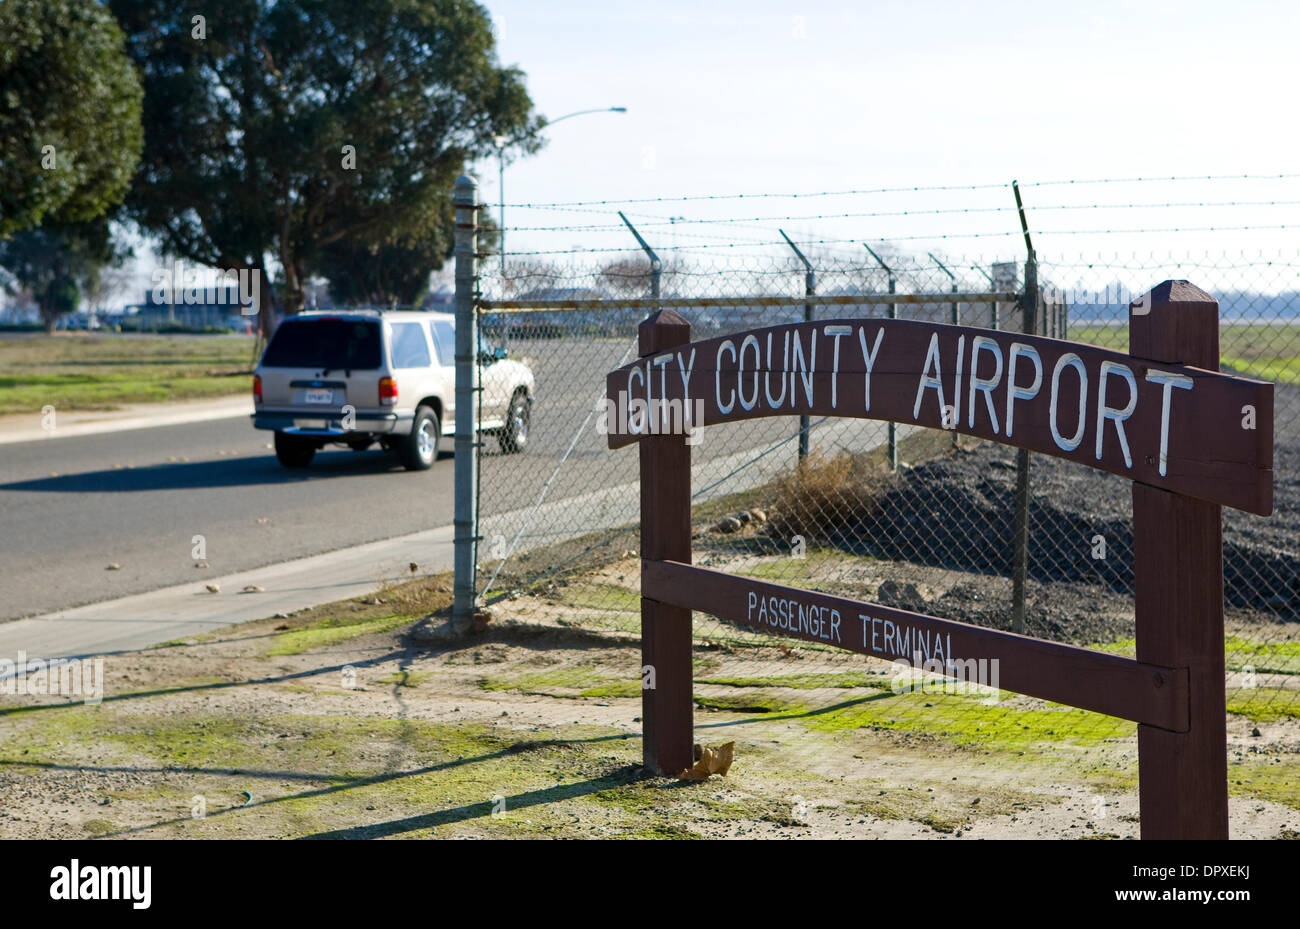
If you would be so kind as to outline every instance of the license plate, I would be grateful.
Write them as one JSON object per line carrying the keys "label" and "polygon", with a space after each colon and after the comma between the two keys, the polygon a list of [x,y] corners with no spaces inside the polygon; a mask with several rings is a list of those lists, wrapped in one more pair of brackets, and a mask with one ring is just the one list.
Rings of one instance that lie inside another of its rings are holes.
{"label": "license plate", "polygon": [[305,390],[304,402],[308,404],[323,404],[327,405],[333,403],[333,390],[329,389],[318,389],[312,388]]}
{"label": "license plate", "polygon": [[300,429],[319,430],[324,430],[326,426],[325,420],[312,420],[296,419],[295,426]]}

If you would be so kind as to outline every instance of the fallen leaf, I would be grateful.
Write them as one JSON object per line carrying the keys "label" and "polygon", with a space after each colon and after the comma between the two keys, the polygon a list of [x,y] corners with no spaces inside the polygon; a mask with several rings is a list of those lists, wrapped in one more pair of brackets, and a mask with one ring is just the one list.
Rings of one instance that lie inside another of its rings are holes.
{"label": "fallen leaf", "polygon": [[250,584],[243,587],[242,592],[247,593],[263,592],[264,588],[255,584]]}
{"label": "fallen leaf", "polygon": [[220,593],[220,585],[215,583],[210,583],[205,585],[207,592],[214,594]]}
{"label": "fallen leaf", "polygon": [[679,780],[690,781],[702,781],[714,774],[725,777],[733,761],[734,755],[734,741],[723,744],[715,749],[706,747],[701,749],[699,758],[693,767],[682,771],[679,776]]}
{"label": "fallen leaf", "polygon": [[106,568],[106,570],[120,570],[122,567],[120,563],[110,563]]}

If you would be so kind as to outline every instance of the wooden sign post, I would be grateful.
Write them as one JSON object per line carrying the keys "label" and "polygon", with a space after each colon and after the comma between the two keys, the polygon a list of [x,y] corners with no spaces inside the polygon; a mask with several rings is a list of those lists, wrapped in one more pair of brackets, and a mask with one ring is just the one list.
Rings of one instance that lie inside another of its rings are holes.
{"label": "wooden sign post", "polygon": [[[1228,837],[1222,529],[1220,506],[1135,482],[1132,486],[1136,647],[1137,660],[1188,670],[1189,720],[1183,731],[1140,724],[1138,732],[1141,834],[1144,839],[1222,839]],[[1130,315],[1130,355],[1159,364],[1179,363],[1213,371],[1219,370],[1218,304],[1210,295],[1189,283],[1165,282],[1151,292],[1146,313]],[[1243,439],[1254,436],[1241,428],[1246,409],[1227,409],[1203,428],[1222,429]],[[1266,414],[1271,448],[1271,406]]]}
{"label": "wooden sign post", "polygon": [[[608,374],[604,424],[611,449],[640,442],[644,763],[659,773],[676,774],[693,763],[690,621],[693,608],[769,633],[816,641],[886,660],[905,659],[948,676],[998,668],[996,687],[1139,722],[1140,796],[1143,838],[1227,838],[1227,797],[1221,505],[1266,515],[1272,510],[1273,386],[1218,373],[1218,303],[1186,281],[1165,282],[1130,306],[1130,354],[1037,336],[902,320],[836,320],[788,324],[692,343],[687,320],[667,309],[640,325],[640,360]],[[885,420],[941,428],[1078,462],[1133,480],[1137,655],[1134,659],[695,567],[690,552],[690,446],[703,426],[776,415],[820,415]]]}
{"label": "wooden sign post", "polygon": [[[693,765],[693,722],[691,609],[642,597],[643,762],[650,770],[677,773]],[[683,433],[650,438],[640,445],[641,521],[641,556],[644,561],[691,562],[691,455]],[[691,325],[673,310],[658,311],[639,326],[639,352],[642,359],[652,359],[689,342]]]}

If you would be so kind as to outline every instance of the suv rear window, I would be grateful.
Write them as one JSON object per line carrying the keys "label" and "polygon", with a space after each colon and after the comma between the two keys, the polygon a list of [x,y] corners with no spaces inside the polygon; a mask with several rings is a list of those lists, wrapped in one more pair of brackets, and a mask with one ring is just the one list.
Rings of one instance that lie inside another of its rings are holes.
{"label": "suv rear window", "polygon": [[261,362],[268,367],[291,367],[336,370],[363,370],[380,368],[382,355],[378,322],[335,319],[288,319],[278,327]]}

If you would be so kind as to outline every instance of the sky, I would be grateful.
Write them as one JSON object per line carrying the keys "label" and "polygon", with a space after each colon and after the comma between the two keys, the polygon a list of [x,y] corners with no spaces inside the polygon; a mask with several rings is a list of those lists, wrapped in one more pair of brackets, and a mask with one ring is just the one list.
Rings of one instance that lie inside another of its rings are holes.
{"label": "sky", "polygon": [[[1255,2],[1019,3],[660,0],[648,2],[490,0],[502,63],[521,67],[536,107],[551,119],[587,108],[625,106],[628,113],[580,116],[548,128],[542,153],[506,166],[506,204],[995,184],[1157,176],[1270,175],[1272,179],[1023,187],[1029,221],[1039,253],[1300,250],[1300,175],[1296,154],[1300,137],[1290,99],[1300,83],[1300,4]],[[535,226],[618,222],[614,209],[637,211],[661,246],[714,241],[776,238],[775,227],[811,239],[899,238],[908,247],[1024,255],[1010,188],[786,199],[687,201],[593,207],[587,214],[506,207],[509,251],[634,246],[620,230],[533,232]],[[1292,225],[1285,230],[1071,236],[1073,230]],[[668,219],[749,219],[780,216],[753,229],[709,224],[656,227]],[[501,200],[495,158],[475,165],[484,202]],[[833,220],[806,218],[833,213],[924,211],[939,209],[980,211]],[[1064,206],[1137,203],[1140,209],[1060,209]],[[1258,205],[1171,207],[1152,204],[1207,202]]]}
{"label": "sky", "polygon": [[[537,110],[552,120],[579,110],[623,106],[628,112],[578,116],[547,128],[543,150],[505,167],[507,246],[509,253],[635,248],[614,211],[622,208],[664,257],[689,247],[708,246],[682,257],[708,257],[729,249],[776,253],[782,227],[799,243],[826,242],[826,253],[861,256],[859,241],[891,240],[898,249],[981,262],[1025,258],[1010,182],[1020,180],[1034,243],[1041,258],[1082,261],[1168,254],[1167,276],[1188,276],[1184,255],[1290,256],[1256,284],[1268,289],[1300,288],[1300,135],[1292,98],[1300,83],[1300,4],[1281,2],[995,2],[776,0],[488,0],[502,64],[520,67]],[[495,156],[471,166],[495,217],[502,196]],[[1173,176],[1217,179],[1095,184],[1053,182]],[[148,285],[154,257],[145,250],[136,264],[134,289]],[[1078,234],[1094,230],[1204,229],[1213,231]],[[973,186],[799,197],[771,195]],[[578,202],[559,210],[519,206]]]}

